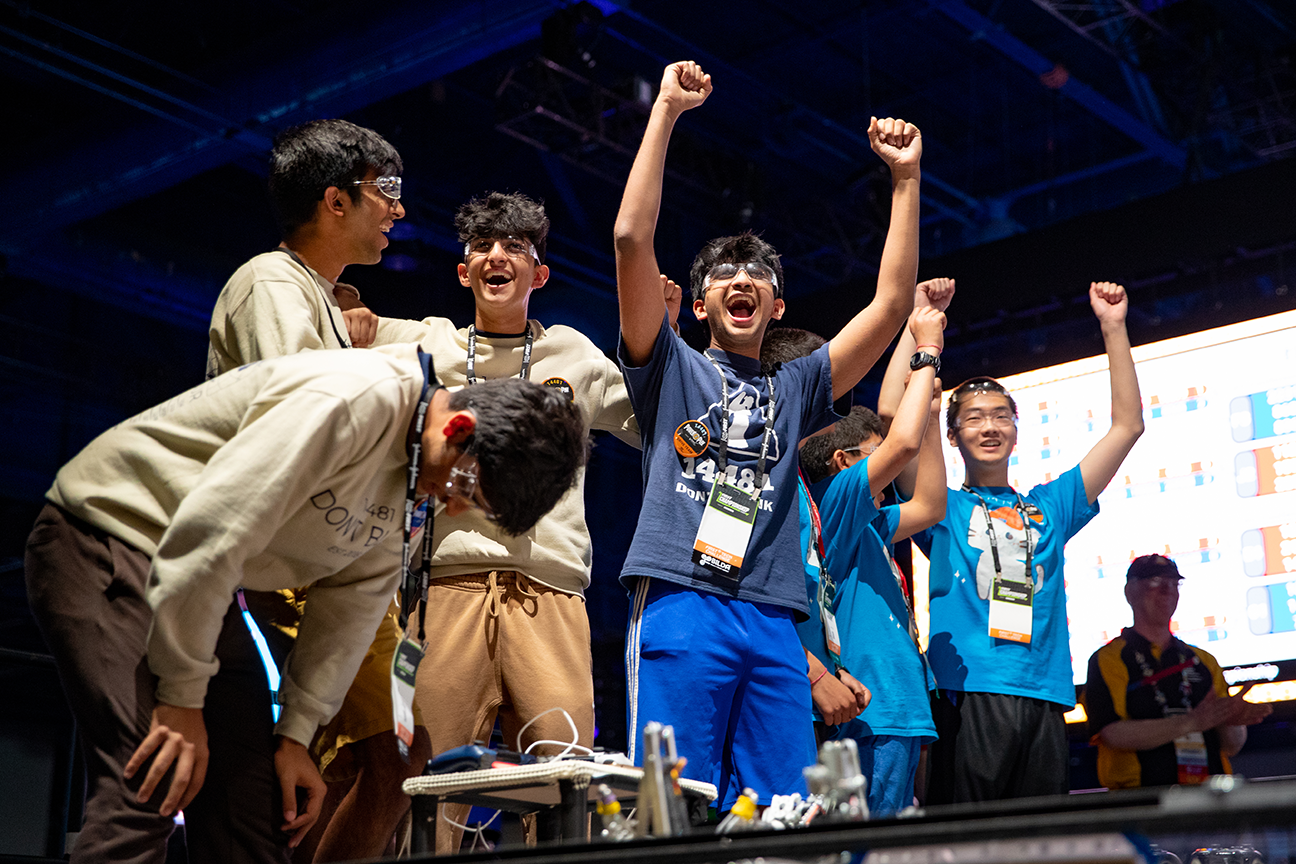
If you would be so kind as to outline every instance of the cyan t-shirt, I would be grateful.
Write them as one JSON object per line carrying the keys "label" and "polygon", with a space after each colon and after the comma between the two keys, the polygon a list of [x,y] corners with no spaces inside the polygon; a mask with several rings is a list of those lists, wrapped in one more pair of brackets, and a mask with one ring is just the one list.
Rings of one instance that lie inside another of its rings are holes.
{"label": "cyan t-shirt", "polygon": [[909,614],[906,598],[892,570],[885,545],[889,545],[899,525],[900,509],[894,505],[875,510],[865,459],[811,489],[818,499],[823,530],[828,571],[838,583],[834,612],[842,642],[843,663],[849,672],[873,693],[868,708],[841,728],[839,736],[861,737],[875,735],[918,737],[929,743],[936,735],[927,694],[935,685],[908,630]]}
{"label": "cyan t-shirt", "polygon": [[[782,365],[774,375],[776,411],[766,465],[766,479],[739,581],[734,581],[693,563],[692,550],[716,470],[716,441],[720,437],[722,401],[720,375],[707,358],[687,345],[663,320],[650,360],[642,367],[629,366],[623,344],[618,346],[618,356],[641,431],[644,498],[639,520],[621,575],[621,583],[631,590],[639,577],[647,576],[706,592],[789,608],[802,615],[808,614],[798,538],[797,495],[798,441],[834,421],[829,346]],[[768,414],[769,392],[758,360],[710,348],[725,374],[729,392],[728,474],[751,488]],[[711,443],[704,454],[696,458],[681,456],[674,447],[674,435],[681,422],[700,419],[710,432]]]}
{"label": "cyan t-shirt", "polygon": [[[1022,500],[1037,507],[1040,514],[1028,521],[1034,552],[1034,599],[1031,643],[1019,643],[989,637],[989,590],[995,574],[984,511],[975,493],[949,489],[945,520],[912,538],[930,559],[932,583],[948,580],[951,586],[947,595],[932,598],[930,610],[931,634],[928,653],[939,688],[968,692],[984,692],[1033,697],[1071,707],[1075,704],[1064,581],[1064,544],[1098,513],[1098,503],[1088,504],[1082,476],[1078,465],[1053,481],[1034,487]],[[1016,508],[1017,496],[1010,487],[978,487],[993,520],[1004,574],[1024,578],[1027,530]]]}

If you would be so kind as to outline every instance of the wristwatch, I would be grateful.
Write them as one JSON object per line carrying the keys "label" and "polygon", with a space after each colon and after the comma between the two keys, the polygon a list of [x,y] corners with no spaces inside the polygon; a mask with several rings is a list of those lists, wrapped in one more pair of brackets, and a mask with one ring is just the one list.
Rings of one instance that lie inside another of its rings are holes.
{"label": "wristwatch", "polygon": [[931,366],[938,375],[941,367],[939,356],[922,351],[918,351],[912,357],[910,363],[910,369],[915,371],[925,366]]}

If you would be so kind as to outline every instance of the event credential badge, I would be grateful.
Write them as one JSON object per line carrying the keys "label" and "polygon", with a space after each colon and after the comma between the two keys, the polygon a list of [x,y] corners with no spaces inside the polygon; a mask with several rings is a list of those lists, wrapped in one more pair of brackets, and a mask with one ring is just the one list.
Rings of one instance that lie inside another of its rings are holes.
{"label": "event credential badge", "polygon": [[713,482],[695,541],[692,557],[693,562],[721,576],[737,580],[740,575],[745,554],[749,543],[758,509],[759,498],[729,483],[727,475],[720,472]]}
{"label": "event credential badge", "polygon": [[1032,631],[1034,586],[1028,573],[1023,580],[1014,579],[1001,572],[994,575],[989,604],[989,635],[993,638],[1022,643],[1030,643]]}
{"label": "event credential badge", "polygon": [[409,763],[409,750],[412,744],[415,724],[413,710],[413,700],[415,689],[415,680],[417,669],[424,655],[424,649],[415,641],[407,637],[402,639],[394,653],[391,672],[391,689],[394,731],[398,739],[398,749],[404,761]]}

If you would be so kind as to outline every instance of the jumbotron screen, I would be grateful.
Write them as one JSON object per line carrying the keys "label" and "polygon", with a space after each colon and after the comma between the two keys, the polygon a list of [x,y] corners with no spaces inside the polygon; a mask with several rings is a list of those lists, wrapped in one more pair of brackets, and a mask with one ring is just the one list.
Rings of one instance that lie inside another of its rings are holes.
{"label": "jumbotron screen", "polygon": [[[1131,623],[1131,613],[1123,594],[1125,573],[1132,557],[1155,552],[1174,559],[1184,579],[1173,629],[1179,638],[1209,650],[1225,668],[1296,658],[1296,310],[1134,348],[1146,430],[1099,499],[1101,513],[1067,544],[1065,570],[1074,682],[1084,683],[1089,655]],[[1110,387],[1105,354],[999,379],[1013,394],[1020,412],[1017,446],[1009,467],[1009,483],[1023,492],[1074,467],[1110,427]],[[959,454],[945,442],[949,486],[960,487],[965,473]]]}

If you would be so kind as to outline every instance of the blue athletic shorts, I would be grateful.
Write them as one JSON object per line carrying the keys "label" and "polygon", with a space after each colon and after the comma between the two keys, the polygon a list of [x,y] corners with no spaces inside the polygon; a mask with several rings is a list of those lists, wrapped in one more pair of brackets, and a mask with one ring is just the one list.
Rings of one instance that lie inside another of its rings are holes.
{"label": "blue athletic shorts", "polygon": [[862,772],[868,781],[867,801],[872,818],[889,818],[914,803],[914,781],[921,752],[921,738],[916,736],[868,735],[854,738],[858,745]]}
{"label": "blue athletic shorts", "polygon": [[720,811],[729,809],[745,786],[756,790],[761,804],[769,804],[772,795],[808,794],[802,769],[816,761],[807,664],[790,609],[699,592],[663,581],[641,578],[632,594],[626,653],[631,758],[641,766],[642,728],[650,720],[673,726],[679,755],[688,760],[683,776],[717,785]]}

